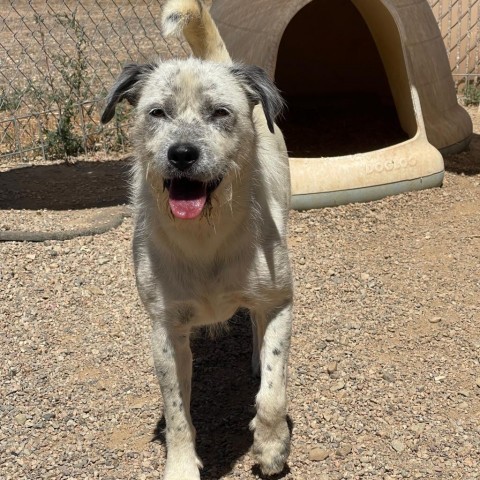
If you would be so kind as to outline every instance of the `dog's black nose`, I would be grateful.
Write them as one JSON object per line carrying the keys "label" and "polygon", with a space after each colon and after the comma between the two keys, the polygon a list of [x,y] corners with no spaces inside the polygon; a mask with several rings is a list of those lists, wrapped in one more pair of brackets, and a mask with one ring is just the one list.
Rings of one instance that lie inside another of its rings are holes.
{"label": "dog's black nose", "polygon": [[168,150],[168,159],[170,163],[178,169],[183,171],[187,169],[193,165],[199,158],[200,154],[199,149],[195,145],[187,143],[179,143],[171,146]]}

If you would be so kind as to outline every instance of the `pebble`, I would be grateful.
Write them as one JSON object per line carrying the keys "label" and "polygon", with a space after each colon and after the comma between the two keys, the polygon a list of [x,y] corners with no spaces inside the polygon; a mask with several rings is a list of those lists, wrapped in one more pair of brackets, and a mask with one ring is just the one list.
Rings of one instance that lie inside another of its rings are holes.
{"label": "pebble", "polygon": [[15,420],[19,425],[23,425],[25,424],[27,420],[27,416],[24,414],[18,414],[14,417],[15,419]]}
{"label": "pebble", "polygon": [[361,276],[361,280],[365,282],[369,280],[370,279],[370,275],[367,273],[361,273],[360,278]]}
{"label": "pebble", "polygon": [[476,380],[476,386],[480,388],[480,378],[479,376]]}
{"label": "pebble", "polygon": [[339,391],[345,388],[345,383],[343,380],[339,380],[339,381],[335,383],[335,384],[330,387],[330,391],[334,392]]}
{"label": "pebble", "polygon": [[352,451],[352,446],[349,444],[347,444],[337,449],[336,452],[335,452],[337,456],[343,458],[350,454]]}
{"label": "pebble", "polygon": [[422,434],[425,428],[425,424],[420,424],[422,423],[414,425],[411,428],[413,432],[417,434],[418,436]]}
{"label": "pebble", "polygon": [[331,453],[327,450],[322,448],[316,447],[312,449],[309,452],[308,456],[310,461],[322,461],[328,458],[330,454]]}
{"label": "pebble", "polygon": [[305,265],[306,263],[305,257],[301,257],[298,261],[299,264],[301,265]]}
{"label": "pebble", "polygon": [[337,362],[330,362],[329,364],[328,362],[326,369],[328,374],[330,374],[330,375],[337,371]]}
{"label": "pebble", "polygon": [[395,382],[395,378],[394,375],[388,372],[383,372],[382,374],[382,378],[386,381],[391,383]]}
{"label": "pebble", "polygon": [[103,291],[98,287],[94,285],[91,285],[86,288],[93,294],[96,295],[102,295],[103,293]]}
{"label": "pebble", "polygon": [[392,441],[391,445],[394,450],[398,453],[402,453],[406,448],[406,445],[400,440],[396,439]]}
{"label": "pebble", "polygon": [[434,324],[437,323],[441,322],[442,318],[442,317],[437,316],[435,317],[431,317],[429,320],[429,322]]}

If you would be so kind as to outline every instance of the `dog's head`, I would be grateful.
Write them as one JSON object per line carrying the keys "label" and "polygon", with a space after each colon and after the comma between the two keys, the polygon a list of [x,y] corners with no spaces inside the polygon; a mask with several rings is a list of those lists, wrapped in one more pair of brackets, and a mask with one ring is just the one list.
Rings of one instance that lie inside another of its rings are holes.
{"label": "dog's head", "polygon": [[274,133],[274,122],[282,107],[282,100],[276,88],[262,69],[253,66],[218,64],[192,59],[184,61],[177,60],[156,64],[143,65],[131,64],[126,66],[107,98],[107,105],[102,116],[102,123],[107,123],[113,118],[117,104],[124,99],[136,107],[136,118],[134,140],[137,155],[147,167],[149,174],[156,176],[157,185],[162,185],[168,194],[168,205],[175,218],[190,219],[199,217],[221,185],[227,184],[250,162],[256,134],[252,116],[253,108],[257,103],[262,105],[270,132]]}

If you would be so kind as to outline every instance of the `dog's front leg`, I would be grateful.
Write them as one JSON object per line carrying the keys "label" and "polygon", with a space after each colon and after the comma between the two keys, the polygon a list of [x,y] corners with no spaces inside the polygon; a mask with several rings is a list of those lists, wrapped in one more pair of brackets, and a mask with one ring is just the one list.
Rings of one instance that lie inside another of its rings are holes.
{"label": "dog's front leg", "polygon": [[195,452],[195,432],[190,415],[190,404],[192,365],[192,356],[190,346],[189,331],[185,329],[167,328],[159,322],[154,328],[152,338],[154,362],[162,393],[164,404],[164,412],[166,424],[167,458],[164,480],[200,480],[199,469],[202,465]]}
{"label": "dog's front leg", "polygon": [[290,302],[267,312],[251,312],[256,323],[258,335],[264,332],[263,341],[258,337],[261,347],[260,354],[261,384],[256,400],[257,413],[250,426],[254,431],[253,453],[260,466],[263,473],[269,475],[281,472],[290,451],[290,434],[286,418],[287,399],[286,394],[287,372],[287,363],[290,343],[292,306]]}

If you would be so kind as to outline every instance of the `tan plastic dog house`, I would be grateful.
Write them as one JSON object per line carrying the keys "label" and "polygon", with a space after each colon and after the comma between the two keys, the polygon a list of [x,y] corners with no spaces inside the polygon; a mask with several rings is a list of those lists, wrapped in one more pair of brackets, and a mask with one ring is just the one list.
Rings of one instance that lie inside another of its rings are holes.
{"label": "tan plastic dog house", "polygon": [[287,100],[288,106],[285,122],[281,123],[291,155],[292,208],[305,209],[378,199],[392,194],[442,185],[444,170],[442,153],[452,153],[464,149],[470,141],[472,125],[469,115],[458,103],[445,48],[436,22],[427,0],[214,0],[211,11],[233,59],[261,66],[273,77]]}

